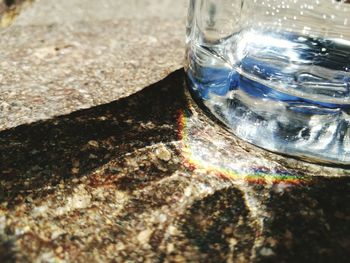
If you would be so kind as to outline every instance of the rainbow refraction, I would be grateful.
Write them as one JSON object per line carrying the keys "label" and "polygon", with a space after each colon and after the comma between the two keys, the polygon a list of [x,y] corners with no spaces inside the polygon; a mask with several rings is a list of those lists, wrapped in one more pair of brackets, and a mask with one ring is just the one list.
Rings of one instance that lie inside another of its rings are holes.
{"label": "rainbow refraction", "polygon": [[[190,169],[200,169],[212,174],[231,180],[243,180],[248,182],[261,184],[274,183],[284,183],[294,185],[304,183],[308,181],[304,176],[292,170],[285,169],[280,165],[273,163],[268,160],[260,160],[256,157],[247,158],[243,156],[237,155],[230,145],[225,145],[224,138],[220,134],[216,133],[214,128],[204,124],[191,114],[191,110],[180,110],[178,116],[179,139],[181,143],[182,156],[185,166]],[[219,153],[223,148],[225,153]]]}

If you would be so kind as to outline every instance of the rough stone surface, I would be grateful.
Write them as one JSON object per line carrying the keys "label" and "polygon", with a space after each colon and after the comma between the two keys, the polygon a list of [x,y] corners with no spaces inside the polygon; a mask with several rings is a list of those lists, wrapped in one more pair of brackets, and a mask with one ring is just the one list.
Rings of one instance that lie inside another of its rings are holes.
{"label": "rough stone surface", "polygon": [[11,24],[21,11],[23,6],[27,6],[26,5],[31,3],[33,0],[1,0],[0,3],[0,29],[8,26],[11,25]]}
{"label": "rough stone surface", "polygon": [[[64,105],[55,102],[56,95],[51,92],[65,83],[59,76],[46,83],[45,79],[51,76],[44,66],[51,67],[49,58],[39,69],[43,72],[41,86],[46,89],[46,94],[39,94],[47,103],[45,107],[25,110],[32,100],[30,96],[17,96],[34,90],[38,80],[29,80],[29,73],[17,72],[17,78],[23,78],[23,84],[9,90],[12,95],[0,101],[8,103],[22,101],[17,108],[8,110],[0,135],[0,262],[277,262],[348,262],[350,251],[350,170],[345,167],[320,166],[267,152],[240,141],[197,108],[184,88],[184,71],[177,70],[161,81],[149,72],[130,91],[131,81],[124,81],[115,92],[115,98],[103,88],[102,82],[113,78],[113,73],[95,82],[94,90],[86,88],[87,92],[97,92],[109,102],[104,104],[77,111],[81,106],[69,92],[59,95]],[[5,37],[14,42],[14,54],[35,54],[26,48],[25,41],[14,37],[17,33],[27,39],[27,45],[36,45],[20,30],[27,25],[16,25],[5,30]],[[31,27],[37,35],[64,34],[71,26],[85,32],[84,37],[97,30],[92,24],[90,29],[83,29],[86,22],[68,22],[62,28],[55,24],[44,32],[40,25]],[[79,74],[73,74],[80,63],[82,72],[87,72],[82,55],[76,55],[76,60],[55,60],[60,65],[66,64],[65,69],[73,68],[71,76],[74,80],[73,92],[80,87]],[[124,69],[121,65],[114,73],[130,79],[134,71],[118,72]],[[146,28],[154,18],[148,17],[136,28]],[[15,78],[6,77],[8,85],[14,85]],[[86,48],[92,61],[96,54]],[[159,53],[149,53],[148,61]],[[96,57],[99,65],[103,64],[102,58]],[[0,62],[13,63],[8,58]],[[145,87],[153,79],[156,83]],[[163,34],[160,25],[157,34]],[[176,40],[176,34],[167,41]],[[32,89],[25,83],[33,83]],[[49,42],[56,38],[46,37]],[[108,54],[104,63],[108,65]],[[64,112],[68,114],[53,117]]]}
{"label": "rough stone surface", "polygon": [[10,27],[0,31],[0,130],[26,123],[68,113],[75,110],[106,103],[131,94],[161,79],[171,72],[181,67],[183,60],[185,22],[185,1],[158,1],[161,5],[153,1],[131,1],[127,4],[123,1],[65,1],[41,0],[34,3],[31,7],[24,10]]}
{"label": "rough stone surface", "polygon": [[183,71],[176,71],[166,79],[131,96],[111,103],[72,113],[67,115],[14,128],[0,133],[1,186],[0,199],[0,261],[10,262],[43,261],[55,260],[84,262],[107,261],[124,262],[128,260],[135,262],[331,262],[347,262],[350,246],[350,187],[349,170],[315,165],[265,152],[238,140],[205,116],[183,92]]}

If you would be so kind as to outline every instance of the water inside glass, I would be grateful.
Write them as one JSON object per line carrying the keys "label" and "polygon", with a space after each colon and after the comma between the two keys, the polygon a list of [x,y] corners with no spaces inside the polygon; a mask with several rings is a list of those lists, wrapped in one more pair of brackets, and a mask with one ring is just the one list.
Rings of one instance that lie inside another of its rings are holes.
{"label": "water inside glass", "polygon": [[346,1],[324,0],[259,0],[191,0],[187,34],[187,62],[186,67],[190,89],[195,99],[231,130],[238,137],[268,150],[325,162],[350,164],[350,6]]}

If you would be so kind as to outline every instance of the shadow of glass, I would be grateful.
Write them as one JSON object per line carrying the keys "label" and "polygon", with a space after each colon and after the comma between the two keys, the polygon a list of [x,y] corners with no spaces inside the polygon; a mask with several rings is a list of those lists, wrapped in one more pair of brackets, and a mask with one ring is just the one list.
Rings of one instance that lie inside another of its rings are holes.
{"label": "shadow of glass", "polygon": [[278,190],[278,186],[272,188],[269,194],[269,199],[266,205],[270,217],[265,219],[266,231],[263,235],[265,236],[265,247],[274,247],[274,255],[256,262],[348,262],[350,254],[350,177],[334,178],[314,177],[310,185],[306,186],[290,188],[285,191]]}
{"label": "shadow of glass", "polygon": [[[116,179],[110,174],[108,169],[101,169],[100,176],[114,183],[109,198],[114,201],[114,192],[128,190],[128,201],[111,208],[103,198],[97,203],[112,215],[116,223],[111,225],[99,222],[100,234],[94,232],[96,222],[86,219],[94,235],[100,235],[114,243],[121,239],[127,242],[138,237],[137,226],[147,224],[153,230],[155,222],[148,219],[158,215],[155,211],[164,212],[166,223],[150,240],[151,248],[144,250],[137,246],[140,254],[154,253],[154,260],[161,258],[176,259],[177,255],[185,256],[186,261],[225,262],[227,258],[255,262],[348,262],[350,247],[350,176],[332,177],[333,168],[317,166],[268,153],[241,142],[210,121],[206,116],[190,109],[184,90],[184,70],[178,70],[163,80],[129,97],[103,105],[47,120],[21,126],[0,132],[0,203],[7,203],[5,210],[14,217],[22,207],[16,204],[26,203],[26,196],[41,199],[56,191],[61,182],[70,182],[75,187],[74,179],[93,174],[95,170],[135,151],[152,145],[177,141],[181,138],[179,145],[173,152],[183,157],[177,164],[164,164],[166,169],[160,171],[153,168],[151,158],[147,157],[147,151],[131,157],[148,158],[149,165],[122,175]],[[0,259],[6,260],[16,254],[13,243],[0,238]],[[75,243],[73,233],[68,233],[42,245],[49,248],[57,243],[63,246]],[[109,244],[102,240],[89,243],[86,236],[80,242],[85,245],[83,253],[89,253],[89,244],[104,251]],[[36,233],[17,237],[27,246],[23,253],[30,248]],[[76,225],[75,218],[63,213],[59,218],[62,224]],[[41,227],[47,219],[50,223],[58,216],[54,213],[34,222]],[[178,244],[176,251],[167,252],[165,242]],[[26,219],[32,217],[32,207],[28,202],[28,211],[21,216]],[[131,255],[136,248],[130,247],[122,251],[124,255]],[[52,202],[50,210],[54,211],[61,203],[57,200]],[[94,185],[90,188],[100,188],[107,192],[103,185]],[[169,225],[178,228],[178,233],[170,230]],[[8,234],[11,238],[15,233],[8,227]],[[166,241],[163,236],[170,236],[172,241]],[[83,211],[78,217],[84,218]],[[190,152],[186,161],[186,152]]]}
{"label": "shadow of glass", "polygon": [[21,126],[8,130],[0,132],[0,180],[1,184],[0,191],[0,202],[5,200],[10,204],[20,197],[29,193],[38,192],[42,198],[49,191],[42,188],[48,189],[63,180],[68,180],[89,173],[100,166],[119,156],[137,149],[160,142],[169,142],[177,139],[177,113],[179,108],[183,106],[184,101],[183,90],[183,70],[178,70],[163,80],[146,88],[131,96],[103,105],[47,120]]}

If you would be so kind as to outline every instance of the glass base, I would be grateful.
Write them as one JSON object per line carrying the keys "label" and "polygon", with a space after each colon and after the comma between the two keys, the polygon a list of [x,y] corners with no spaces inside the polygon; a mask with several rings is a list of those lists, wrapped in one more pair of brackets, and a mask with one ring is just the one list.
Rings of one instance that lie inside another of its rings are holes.
{"label": "glass base", "polygon": [[340,105],[319,103],[297,99],[275,91],[267,91],[268,87],[257,86],[240,75],[240,87],[230,90],[226,90],[224,94],[213,92],[203,94],[201,87],[188,69],[188,85],[193,98],[208,112],[221,122],[236,136],[255,145],[270,151],[293,156],[313,162],[346,165],[350,165],[350,110],[347,105]]}

